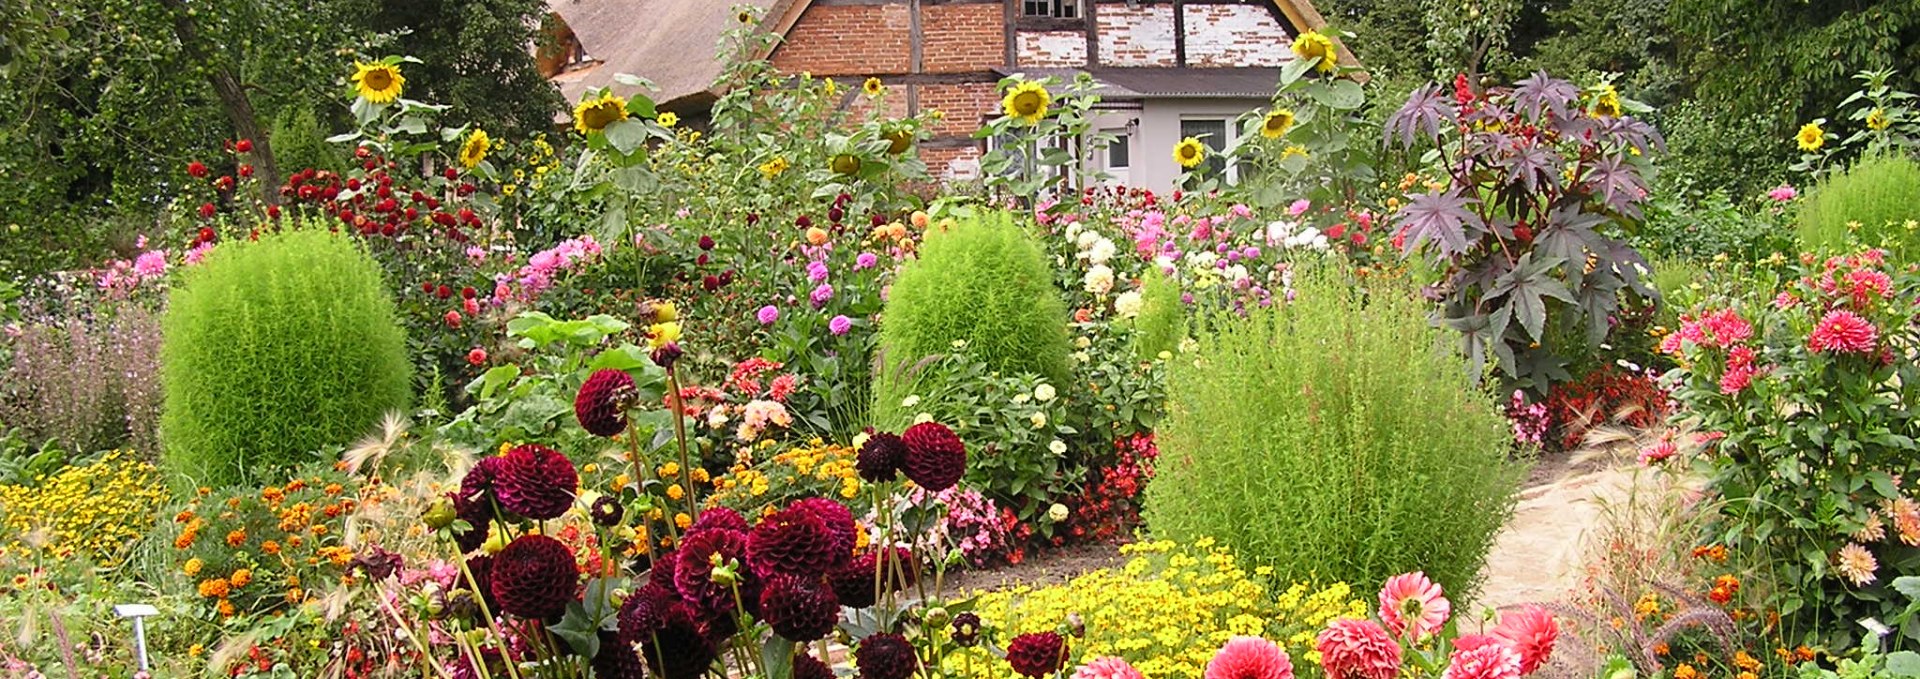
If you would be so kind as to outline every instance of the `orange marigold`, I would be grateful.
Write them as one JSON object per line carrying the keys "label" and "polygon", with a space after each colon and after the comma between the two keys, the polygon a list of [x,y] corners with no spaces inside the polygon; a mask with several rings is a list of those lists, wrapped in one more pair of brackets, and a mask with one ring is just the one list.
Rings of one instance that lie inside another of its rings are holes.
{"label": "orange marigold", "polygon": [[225,540],[226,544],[230,547],[238,548],[246,542],[247,536],[244,528],[239,528],[231,531],[226,535]]}
{"label": "orange marigold", "polygon": [[224,617],[233,617],[237,612],[235,607],[229,599],[220,599],[218,606],[218,612]]}
{"label": "orange marigold", "polygon": [[271,540],[266,540],[260,546],[262,553],[269,555],[276,555],[280,553],[281,547],[277,541]]}
{"label": "orange marigold", "polygon": [[197,586],[197,590],[200,596],[207,598],[225,598],[231,591],[230,583],[224,578],[214,578],[200,582]]}
{"label": "orange marigold", "polygon": [[242,568],[236,570],[229,578],[230,583],[233,588],[242,588],[251,582],[252,576],[251,570],[246,568]]}

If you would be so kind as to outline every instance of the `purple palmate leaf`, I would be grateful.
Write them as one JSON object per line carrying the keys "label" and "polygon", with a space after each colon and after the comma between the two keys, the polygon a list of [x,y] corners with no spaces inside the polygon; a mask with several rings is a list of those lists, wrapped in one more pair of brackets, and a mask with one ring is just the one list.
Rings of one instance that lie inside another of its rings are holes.
{"label": "purple palmate leaf", "polygon": [[[1428,193],[1413,196],[1399,214],[1399,224],[1405,231],[1406,238],[1402,249],[1404,255],[1416,251],[1422,243],[1431,240],[1436,244],[1438,258],[1447,258],[1466,252],[1472,241],[1479,238],[1478,218],[1466,209],[1477,201],[1452,194]],[[1469,235],[1470,227],[1475,233]]]}
{"label": "purple palmate leaf", "polygon": [[1407,102],[1388,119],[1384,127],[1388,140],[1398,139],[1402,147],[1411,148],[1417,139],[1435,140],[1448,124],[1457,119],[1457,111],[1442,97],[1439,85],[1431,83],[1412,92]]}
{"label": "purple palmate leaf", "polygon": [[1569,82],[1548,76],[1544,71],[1537,71],[1530,77],[1519,83],[1514,90],[1514,99],[1518,108],[1532,120],[1537,121],[1541,119],[1543,111],[1551,113],[1556,119],[1566,119],[1569,106],[1579,98],[1579,90]]}

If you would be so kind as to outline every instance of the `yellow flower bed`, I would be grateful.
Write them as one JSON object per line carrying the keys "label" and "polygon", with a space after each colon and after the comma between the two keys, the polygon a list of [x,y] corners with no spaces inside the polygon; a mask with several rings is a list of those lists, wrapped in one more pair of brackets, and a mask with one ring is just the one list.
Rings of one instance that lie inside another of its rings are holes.
{"label": "yellow flower bed", "polygon": [[854,467],[857,450],[853,447],[830,444],[816,438],[803,445],[779,452],[756,463],[755,455],[771,448],[771,441],[740,452],[738,461],[726,474],[714,479],[716,494],[708,500],[713,504],[728,506],[749,514],[758,506],[783,503],[809,496],[827,496],[845,502],[858,498],[863,487]]}
{"label": "yellow flower bed", "polygon": [[[1317,662],[1319,656],[1311,650],[1318,631],[1332,618],[1365,616],[1367,608],[1344,582],[1316,589],[1300,582],[1281,589],[1268,568],[1244,569],[1230,550],[1208,538],[1186,547],[1167,540],[1123,546],[1122,553],[1132,557],[1122,568],[1091,571],[1061,585],[1039,588],[1021,587],[980,595],[974,609],[1001,644],[1017,634],[1054,629],[1074,613],[1085,623],[1086,637],[1072,640],[1072,658],[1076,663],[1100,656],[1122,656],[1151,679],[1199,679],[1213,654],[1233,635],[1259,635],[1281,644],[1296,661]],[[950,656],[944,664],[951,675],[983,678],[1007,674],[1002,662],[978,647]]]}
{"label": "yellow flower bed", "polygon": [[91,464],[69,467],[51,476],[39,477],[33,485],[0,485],[0,536],[9,552],[37,549],[62,560],[79,554],[111,566],[125,544],[146,534],[153,524],[155,512],[167,498],[155,466],[129,458],[131,454],[116,451]]}

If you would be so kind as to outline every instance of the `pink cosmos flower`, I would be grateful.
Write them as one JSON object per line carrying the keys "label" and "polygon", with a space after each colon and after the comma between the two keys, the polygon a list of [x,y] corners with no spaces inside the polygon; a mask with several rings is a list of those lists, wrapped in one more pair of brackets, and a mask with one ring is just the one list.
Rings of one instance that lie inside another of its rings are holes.
{"label": "pink cosmos flower", "polygon": [[1807,345],[1811,351],[1821,352],[1854,353],[1865,354],[1874,351],[1878,336],[1876,328],[1864,318],[1850,311],[1834,309],[1821,319],[1809,336]]}
{"label": "pink cosmos flower", "polygon": [[1322,656],[1321,663],[1329,679],[1394,679],[1399,673],[1402,660],[1400,645],[1378,624],[1370,620],[1352,619],[1338,619],[1333,621],[1318,635],[1316,649]]}
{"label": "pink cosmos flower", "polygon": [[1422,639],[1437,631],[1446,623],[1451,611],[1451,604],[1445,597],[1442,587],[1425,576],[1423,572],[1414,572],[1395,576],[1387,580],[1379,594],[1379,615],[1386,626],[1398,636]]}
{"label": "pink cosmos flower", "polygon": [[1288,654],[1276,644],[1263,638],[1250,636],[1238,636],[1229,640],[1208,663],[1204,673],[1204,679],[1293,679],[1294,671]]}
{"label": "pink cosmos flower", "polygon": [[1111,656],[1103,656],[1089,661],[1075,671],[1072,679],[1145,679],[1143,674],[1122,658]]}
{"label": "pink cosmos flower", "polygon": [[1792,186],[1787,184],[1783,184],[1770,190],[1767,195],[1771,199],[1777,202],[1787,202],[1797,198],[1797,190]]}
{"label": "pink cosmos flower", "polygon": [[1521,676],[1522,659],[1521,654],[1509,645],[1491,637],[1469,635],[1456,639],[1449,665],[1442,675],[1442,679],[1516,679]]}
{"label": "pink cosmos flower", "polygon": [[1559,631],[1557,620],[1544,608],[1537,605],[1528,605],[1505,612],[1492,632],[1492,636],[1504,642],[1520,655],[1520,675],[1530,675],[1540,668],[1552,655]]}

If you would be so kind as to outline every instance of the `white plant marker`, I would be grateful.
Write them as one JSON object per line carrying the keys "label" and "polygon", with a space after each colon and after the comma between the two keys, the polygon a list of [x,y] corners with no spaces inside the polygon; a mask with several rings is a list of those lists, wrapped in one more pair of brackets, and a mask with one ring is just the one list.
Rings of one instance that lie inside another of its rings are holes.
{"label": "white plant marker", "polygon": [[158,614],[157,609],[151,605],[139,604],[123,604],[113,607],[117,616],[124,619],[130,618],[133,622],[138,669],[142,672],[149,671],[149,666],[144,629],[144,618]]}

